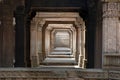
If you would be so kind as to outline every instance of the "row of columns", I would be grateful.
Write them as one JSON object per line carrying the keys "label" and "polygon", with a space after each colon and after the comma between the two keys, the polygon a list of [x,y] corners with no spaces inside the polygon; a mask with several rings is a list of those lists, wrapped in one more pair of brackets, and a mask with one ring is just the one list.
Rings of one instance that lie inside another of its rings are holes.
{"label": "row of columns", "polygon": [[80,24],[77,30],[78,30],[77,33],[77,57],[79,54],[79,57],[77,58],[79,67],[85,68],[86,67],[85,63],[86,64],[85,49],[85,24],[83,23],[84,24]]}
{"label": "row of columns", "polygon": [[[43,49],[46,47],[46,41],[45,42],[41,40],[46,40],[48,39],[40,39],[42,38],[46,38],[45,35],[45,34],[47,35],[45,32],[44,36],[45,37],[39,37],[44,35],[41,33],[44,33],[44,32],[42,28],[44,27],[43,25],[39,28],[42,30],[38,31],[38,29],[39,25],[40,25],[42,24],[37,25],[39,23],[40,23],[41,18],[36,17],[34,18],[33,19],[31,23],[31,52],[30,50],[31,54],[30,52],[31,56],[31,61],[32,67],[39,66],[41,62],[42,62],[46,55]],[[85,59],[86,61],[85,56],[85,24],[82,22],[81,21],[83,20],[79,21],[83,24],[78,24],[77,27],[78,27],[77,30],[77,34],[78,36],[76,37],[77,41],[76,42],[77,46],[76,49],[77,47],[76,51],[77,49],[76,54],[76,60],[78,63],[79,67],[80,67],[84,68],[85,66]],[[42,60],[39,59],[43,58],[42,59]],[[45,44],[43,44],[44,42]],[[39,52],[40,50],[40,54]],[[49,34],[50,36],[50,33]]]}

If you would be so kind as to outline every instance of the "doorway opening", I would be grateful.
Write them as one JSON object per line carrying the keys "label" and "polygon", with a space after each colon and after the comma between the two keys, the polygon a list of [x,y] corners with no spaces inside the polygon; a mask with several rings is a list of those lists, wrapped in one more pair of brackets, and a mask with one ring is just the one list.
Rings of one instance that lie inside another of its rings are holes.
{"label": "doorway opening", "polygon": [[62,66],[60,65],[67,66],[76,66],[83,68],[85,67],[85,31],[85,23],[81,17],[80,17],[79,13],[75,12],[37,12],[36,16],[35,16],[31,22],[31,31],[30,29],[31,35],[31,55],[31,63],[33,67],[36,66],[42,66],[40,65],[49,66]]}

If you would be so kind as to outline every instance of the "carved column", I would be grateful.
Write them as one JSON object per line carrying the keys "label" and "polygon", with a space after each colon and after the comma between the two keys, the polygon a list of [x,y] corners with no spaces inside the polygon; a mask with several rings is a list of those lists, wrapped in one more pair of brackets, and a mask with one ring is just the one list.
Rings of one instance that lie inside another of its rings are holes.
{"label": "carved column", "polygon": [[[106,57],[104,57],[106,55],[112,55],[116,54],[115,55],[119,53],[120,51],[120,39],[119,34],[120,32],[119,27],[119,23],[118,25],[119,21],[119,13],[118,8],[119,10],[118,2],[111,2],[107,1],[109,2],[104,2],[103,5],[103,35],[102,33],[103,37],[103,43],[102,41],[103,45],[102,43],[103,47],[103,51],[101,52],[103,52],[103,66],[108,65],[109,65],[109,61],[109,60],[114,61],[109,58],[111,57],[109,57],[108,61]],[[110,63],[110,64],[114,64],[115,63]]]}
{"label": "carved column", "polygon": [[86,32],[85,27],[85,23],[83,22],[81,30],[81,57],[80,55],[82,67],[83,68],[87,67],[86,66],[86,58],[85,55],[86,57],[85,50],[85,30]]}
{"label": "carved column", "polygon": [[31,30],[30,34],[31,33],[30,43],[30,47],[31,61],[31,65],[32,67],[36,67],[39,66],[39,59],[38,52],[37,39],[38,35],[37,37],[37,33],[38,29],[37,31],[37,26],[35,18],[34,17],[32,21],[31,22],[30,32]]}
{"label": "carved column", "polygon": [[77,26],[78,26],[77,33],[78,36],[76,37],[78,37],[77,42],[77,50],[78,52],[77,57],[79,54],[79,57],[78,60],[79,58],[78,62],[78,66],[82,68],[86,67],[85,66],[86,59],[85,58],[85,24],[83,20],[79,18],[78,17]]}
{"label": "carved column", "polygon": [[[81,59],[82,61],[81,55],[82,51],[81,53],[81,27],[78,27],[77,30],[77,52],[76,57],[79,67],[82,67],[82,62]],[[79,59],[79,60],[78,61],[78,59]]]}

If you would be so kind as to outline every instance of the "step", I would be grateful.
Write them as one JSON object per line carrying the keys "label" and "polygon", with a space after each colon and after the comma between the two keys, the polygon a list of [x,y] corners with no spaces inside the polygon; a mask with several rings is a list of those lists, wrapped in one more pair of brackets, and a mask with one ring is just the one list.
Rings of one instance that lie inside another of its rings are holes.
{"label": "step", "polygon": [[77,64],[75,60],[75,58],[47,58],[43,61],[42,65],[76,65]]}
{"label": "step", "polygon": [[74,58],[74,56],[72,55],[49,55],[46,57],[51,58]]}
{"label": "step", "polygon": [[63,51],[59,52],[55,51],[50,53],[52,55],[71,55],[73,53],[69,52],[65,52]]}
{"label": "step", "polygon": [[54,49],[53,52],[70,52],[72,50],[70,48],[62,47],[58,47]]}

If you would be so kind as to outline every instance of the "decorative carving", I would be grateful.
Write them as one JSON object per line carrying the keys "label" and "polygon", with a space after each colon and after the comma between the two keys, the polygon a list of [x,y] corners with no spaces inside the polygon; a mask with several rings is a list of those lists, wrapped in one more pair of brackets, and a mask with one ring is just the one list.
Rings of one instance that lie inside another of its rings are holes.
{"label": "decorative carving", "polygon": [[[120,65],[118,64],[120,64],[119,59],[120,61],[120,57],[117,55],[116,55],[119,49],[118,46],[119,40],[118,42],[119,38],[117,38],[118,34],[117,34],[119,29],[117,28],[119,28],[118,25],[119,27],[118,22],[118,18],[120,17],[119,12],[119,8],[120,4],[116,2],[106,2],[104,3],[103,4],[103,54],[104,52],[103,56],[104,54],[103,60],[104,58],[103,67],[106,68],[113,68],[117,67],[117,69]],[[113,32],[114,30],[114,34]]]}
{"label": "decorative carving", "polygon": [[77,71],[77,72],[79,76],[80,77],[86,79],[95,79],[93,78],[100,79],[107,79],[108,78],[108,74],[107,71],[97,70],[96,70],[92,69],[94,70],[89,70]]}
{"label": "decorative carving", "polygon": [[109,78],[112,79],[120,79],[120,72],[118,71],[109,71]]}
{"label": "decorative carving", "polygon": [[42,31],[42,28],[45,23],[45,21],[44,20],[40,18],[38,21],[37,28],[38,26],[38,31]]}
{"label": "decorative carving", "polygon": [[104,65],[105,69],[107,67],[114,69],[117,69],[115,68],[120,69],[120,54],[116,54],[112,53],[114,54],[104,54]]}
{"label": "decorative carving", "polygon": [[82,26],[84,22],[82,19],[83,18],[77,17],[75,22],[76,26],[82,28]]}
{"label": "decorative carving", "polygon": [[39,24],[37,25],[38,31],[42,31],[42,24]]}
{"label": "decorative carving", "polygon": [[120,16],[119,13],[119,4],[117,3],[112,2],[108,3],[104,3],[103,6],[103,18],[106,17],[119,17]]}

